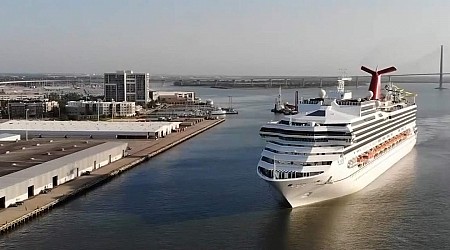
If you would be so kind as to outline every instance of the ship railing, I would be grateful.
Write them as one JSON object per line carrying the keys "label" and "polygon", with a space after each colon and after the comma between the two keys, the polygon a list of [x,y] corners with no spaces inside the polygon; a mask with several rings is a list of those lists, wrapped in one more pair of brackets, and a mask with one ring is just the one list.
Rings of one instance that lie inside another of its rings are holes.
{"label": "ship railing", "polygon": [[301,103],[299,104],[319,104],[323,101],[313,100],[315,101],[309,100],[304,100],[299,102]]}
{"label": "ship railing", "polygon": [[276,170],[275,173],[275,179],[294,179],[311,177],[319,175],[323,173],[324,173],[324,171],[308,172],[289,171],[282,171]]}
{"label": "ship railing", "polygon": [[361,106],[361,102],[349,101],[337,101],[335,102],[339,105],[352,106]]}
{"label": "ship railing", "polygon": [[[319,175],[324,173],[324,171],[303,172],[297,171],[285,171],[276,169],[275,171],[272,169],[267,169],[263,167],[259,166],[258,167],[258,172],[263,175],[269,178],[274,179],[282,180],[287,179],[294,179],[311,177]],[[274,175],[275,172],[275,177]]]}

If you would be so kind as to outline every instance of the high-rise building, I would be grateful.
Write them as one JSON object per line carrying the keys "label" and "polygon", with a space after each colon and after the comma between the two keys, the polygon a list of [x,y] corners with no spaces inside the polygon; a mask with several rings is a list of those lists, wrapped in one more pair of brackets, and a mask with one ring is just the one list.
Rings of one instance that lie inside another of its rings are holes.
{"label": "high-rise building", "polygon": [[135,102],[140,105],[144,105],[150,101],[149,94],[150,88],[149,77],[149,73],[134,73],[130,70],[124,71],[116,71],[116,73],[104,73],[104,92],[106,101],[111,101],[113,100],[119,102],[127,101],[128,102]]}

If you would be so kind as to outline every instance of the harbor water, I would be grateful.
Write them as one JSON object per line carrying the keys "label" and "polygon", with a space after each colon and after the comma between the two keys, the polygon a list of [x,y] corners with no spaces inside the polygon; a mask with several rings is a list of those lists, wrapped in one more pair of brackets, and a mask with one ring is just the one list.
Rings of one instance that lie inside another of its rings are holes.
{"label": "harbor water", "polygon": [[[275,120],[280,117],[270,112],[279,89],[223,89],[184,87],[186,91],[194,91],[203,99],[213,99],[216,104],[226,108],[230,95],[239,114],[227,117],[227,121],[160,155],[151,160],[8,234],[0,236],[0,249],[277,249],[446,249],[450,244],[450,188],[448,178],[450,174],[450,90],[437,91],[432,84],[411,84],[401,83],[401,87],[417,94],[419,140],[413,151],[362,191],[345,197],[309,206],[292,209],[281,206],[273,196],[269,186],[256,175],[256,167],[264,142],[258,135],[260,126],[269,120]],[[295,89],[282,89],[282,98],[293,104]],[[319,89],[299,89],[300,96],[316,96]],[[367,87],[348,87],[355,91],[354,96],[367,96]],[[161,86],[160,89],[180,89],[172,86]]]}

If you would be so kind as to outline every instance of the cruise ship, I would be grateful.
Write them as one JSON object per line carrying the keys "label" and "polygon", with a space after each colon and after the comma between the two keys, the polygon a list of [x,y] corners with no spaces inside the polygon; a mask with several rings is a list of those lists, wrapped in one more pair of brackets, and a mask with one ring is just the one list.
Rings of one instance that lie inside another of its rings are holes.
{"label": "cruise ship", "polygon": [[257,174],[264,180],[270,183],[291,207],[297,207],[340,197],[359,191],[368,185],[411,151],[415,145],[417,137],[416,116],[417,107],[415,101],[416,94],[411,93],[390,83],[386,85],[382,94],[381,75],[395,71],[396,67],[391,67],[381,70],[372,70],[362,66],[362,70],[372,75],[367,96],[354,98],[351,92],[345,90],[345,81],[350,79],[342,78],[338,80],[337,90],[329,93],[321,89],[317,98],[301,99],[298,104],[298,114],[285,117],[278,121],[268,123],[261,127],[259,135],[267,141],[257,167]]}

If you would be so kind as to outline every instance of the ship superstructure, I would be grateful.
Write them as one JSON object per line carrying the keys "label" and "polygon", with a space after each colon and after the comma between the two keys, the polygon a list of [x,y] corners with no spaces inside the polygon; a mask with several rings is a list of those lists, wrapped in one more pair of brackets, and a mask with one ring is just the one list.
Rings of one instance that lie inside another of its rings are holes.
{"label": "ship superstructure", "polygon": [[257,167],[257,172],[260,177],[270,183],[288,202],[293,207],[301,206],[350,194],[364,188],[414,148],[416,141],[416,110],[415,95],[391,84],[386,85],[384,96],[381,92],[380,75],[397,70],[393,67],[378,71],[373,71],[363,66],[361,69],[373,75],[368,96],[361,98],[353,98],[352,93],[344,89],[345,79],[339,79],[337,91],[328,94],[322,89],[318,97],[299,101],[298,106],[299,111],[297,115],[286,116],[279,121],[267,123],[260,130],[260,134],[267,142]]}

